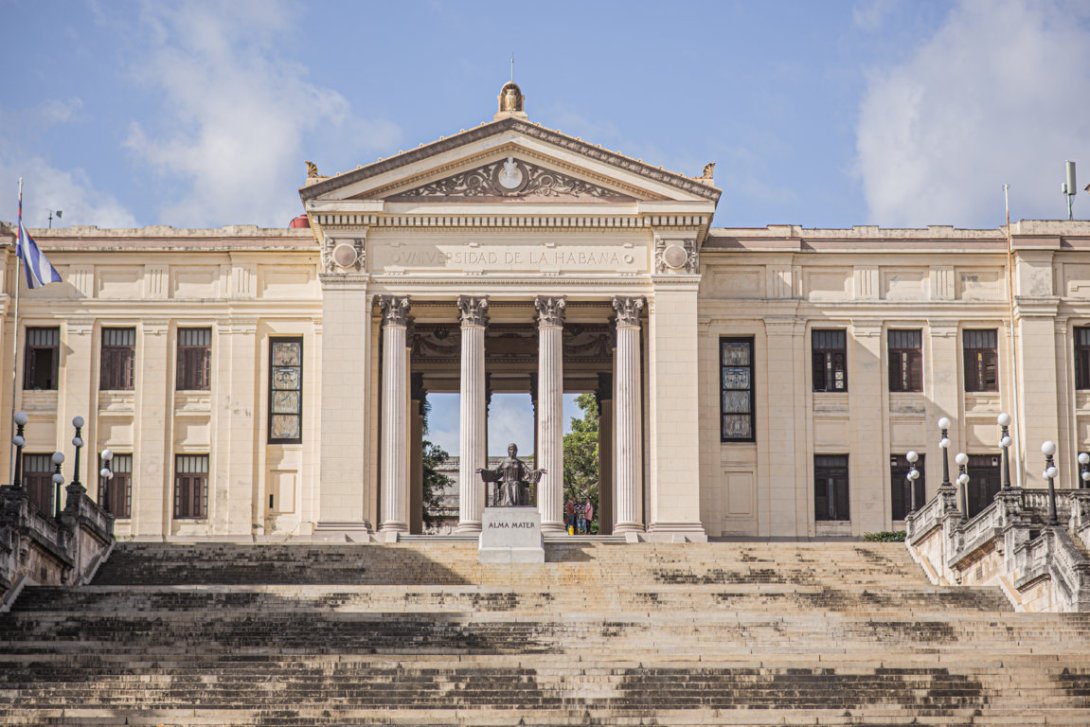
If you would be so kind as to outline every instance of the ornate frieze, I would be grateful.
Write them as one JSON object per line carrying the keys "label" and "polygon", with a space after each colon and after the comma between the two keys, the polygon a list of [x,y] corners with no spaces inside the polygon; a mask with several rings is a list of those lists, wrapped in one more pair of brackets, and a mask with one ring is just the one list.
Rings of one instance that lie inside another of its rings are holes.
{"label": "ornate frieze", "polygon": [[551,170],[511,157],[472,170],[454,175],[399,194],[394,198],[445,197],[564,197],[606,199],[630,199],[630,197],[559,172]]}
{"label": "ornate frieze", "polygon": [[535,307],[537,311],[537,316],[539,324],[552,325],[563,325],[566,302],[565,297],[549,297],[539,296],[535,298]]}
{"label": "ornate frieze", "polygon": [[461,320],[464,325],[474,325],[483,326],[487,325],[488,319],[488,297],[459,296],[458,301],[458,307],[461,314]]}
{"label": "ornate frieze", "polygon": [[644,299],[641,297],[627,297],[615,296],[612,301],[613,307],[616,313],[616,321],[618,325],[627,326],[638,326],[644,305]]}
{"label": "ornate frieze", "polygon": [[655,242],[655,254],[654,271],[657,274],[683,273],[695,274],[699,272],[699,256],[696,239],[669,240],[656,237]]}
{"label": "ornate frieze", "polygon": [[379,297],[379,304],[383,317],[383,321],[385,325],[394,325],[405,326],[409,323],[410,303],[410,296],[398,296],[384,295]]}

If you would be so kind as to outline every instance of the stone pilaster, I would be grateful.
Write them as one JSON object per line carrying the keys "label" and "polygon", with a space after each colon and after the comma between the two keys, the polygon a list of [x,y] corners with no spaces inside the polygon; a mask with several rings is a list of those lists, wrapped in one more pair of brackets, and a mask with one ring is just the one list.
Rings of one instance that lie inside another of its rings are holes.
{"label": "stone pilaster", "polygon": [[611,373],[600,373],[598,388],[596,394],[599,412],[599,458],[598,462],[599,474],[599,501],[596,516],[599,522],[599,534],[608,534],[612,533],[613,512],[613,378]]}
{"label": "stone pilaster", "polygon": [[381,426],[381,530],[388,533],[407,532],[406,510],[408,489],[407,456],[407,419],[406,402],[408,394],[408,367],[405,352],[410,305],[409,297],[381,296],[380,301],[383,318],[382,417]]}
{"label": "stone pilaster", "polygon": [[563,325],[566,302],[563,297],[538,297],[534,300],[538,315],[539,339],[538,391],[538,453],[540,458],[533,466],[545,470],[538,484],[538,507],[541,514],[543,532],[563,532],[563,413],[562,408],[563,386]]}
{"label": "stone pilaster", "polygon": [[615,297],[612,304],[616,313],[616,376],[614,384],[614,502],[615,518],[614,533],[638,532],[644,530],[639,514],[639,498],[641,489],[642,462],[640,442],[642,438],[641,413],[640,318],[644,303],[643,298]]}
{"label": "stone pilaster", "polygon": [[477,470],[487,466],[487,404],[485,358],[485,338],[488,304],[487,298],[462,296],[457,299],[461,317],[460,433],[459,486],[459,517],[458,532],[480,532],[484,503],[484,484]]}

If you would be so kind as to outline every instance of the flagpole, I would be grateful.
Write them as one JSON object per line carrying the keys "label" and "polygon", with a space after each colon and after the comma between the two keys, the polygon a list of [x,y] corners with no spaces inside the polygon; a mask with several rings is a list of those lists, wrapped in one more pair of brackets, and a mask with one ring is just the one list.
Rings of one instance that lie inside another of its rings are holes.
{"label": "flagpole", "polygon": [[[18,355],[19,319],[19,300],[21,265],[21,258],[19,248],[22,226],[23,178],[20,176],[18,186],[18,217],[16,235],[16,250],[17,266],[14,281],[14,308],[12,342],[11,401],[9,416],[9,423],[13,423],[16,407]],[[9,463],[10,482],[14,482],[15,458],[15,450],[13,446],[10,450]]]}

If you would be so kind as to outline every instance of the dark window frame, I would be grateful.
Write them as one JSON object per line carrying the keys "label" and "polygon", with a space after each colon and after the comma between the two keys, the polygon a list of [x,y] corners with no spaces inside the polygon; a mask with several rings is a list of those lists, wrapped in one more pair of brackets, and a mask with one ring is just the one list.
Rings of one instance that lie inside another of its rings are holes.
{"label": "dark window frame", "polygon": [[[909,464],[903,455],[891,457],[890,469],[891,503],[891,521],[903,521],[911,506],[911,495],[907,474],[911,469]],[[921,453],[916,464],[920,476],[915,482],[917,508],[922,508],[926,502],[926,455]],[[897,516],[900,508],[900,517]]]}
{"label": "dark window frame", "polygon": [[[132,475],[133,455],[129,453],[114,453],[111,463],[113,478],[108,481],[99,476],[99,501],[102,508],[117,520],[124,520],[131,519],[132,509]],[[99,470],[103,469],[104,461],[99,456]]]}
{"label": "dark window frame", "polygon": [[[889,391],[899,393],[918,393],[923,391],[923,338],[921,329],[889,329],[887,333],[887,354],[889,361]],[[909,341],[913,333],[917,339],[913,342]]]}
{"label": "dark window frame", "polygon": [[968,493],[969,510],[967,517],[972,518],[994,501],[995,496],[1001,488],[1001,458],[999,454],[992,454],[969,454],[969,460],[967,464],[967,471],[970,477]]}
{"label": "dark window frame", "polygon": [[[206,520],[208,516],[208,503],[210,454],[176,454],[174,466],[174,494],[173,520]],[[183,467],[187,460],[199,461],[204,460],[204,471],[189,471],[190,467]]]}
{"label": "dark window frame", "polygon": [[[964,374],[964,391],[968,393],[999,392],[998,351],[998,329],[963,329],[962,339]],[[994,340],[992,345],[969,345],[972,338],[974,344],[978,344],[990,333]]]}
{"label": "dark window frame", "polygon": [[22,466],[22,485],[28,496],[32,507],[39,511],[42,515],[52,517],[55,513],[56,486],[51,478],[55,470],[52,461],[52,454],[28,452],[24,451]]}
{"label": "dark window frame", "polygon": [[[720,421],[721,429],[721,443],[752,443],[756,441],[755,418],[755,336],[724,336],[719,338]],[[729,391],[744,391],[744,389],[729,389],[725,387],[723,379],[725,369],[728,368],[724,361],[724,343],[743,343],[749,346],[749,365],[744,367],[731,364],[730,368],[748,368],[749,376],[749,413],[726,412],[723,401],[725,393]],[[728,414],[732,416],[748,416],[750,436],[746,437],[731,436],[726,433],[726,418]]]}
{"label": "dark window frame", "polygon": [[1078,326],[1073,329],[1073,338],[1076,390],[1090,390],[1090,326]]}
{"label": "dark window frame", "polygon": [[[815,393],[847,393],[849,389],[848,381],[847,340],[847,330],[843,328],[811,329],[812,388]],[[840,337],[839,345],[834,346],[826,342],[819,343],[819,338],[831,338],[834,334]],[[842,373],[842,387],[836,387],[838,372]]]}
{"label": "dark window frame", "polygon": [[[135,327],[104,327],[101,332],[100,369],[99,391],[132,391],[135,387],[135,359],[136,331]],[[132,342],[121,342],[126,338],[130,338]]]}
{"label": "dark window frame", "polygon": [[[55,391],[59,389],[60,335],[60,328],[56,326],[41,326],[25,328],[23,386],[23,391]],[[51,352],[47,375],[42,373],[46,363],[39,360],[39,356],[46,351]],[[48,343],[41,340],[48,337],[53,340]]]}
{"label": "dark window frame", "polygon": [[[212,327],[185,327],[177,329],[177,340],[176,391],[211,391],[211,365]],[[208,343],[194,343],[184,341],[188,336],[194,336],[199,332],[207,332]]]}
{"label": "dark window frame", "polygon": [[[814,473],[814,513],[815,521],[842,522],[851,520],[850,505],[850,458],[848,454],[815,454],[813,459]],[[838,489],[838,484],[842,484],[842,489]],[[833,462],[834,458],[840,462]],[[838,482],[838,475],[842,481]]]}
{"label": "dark window frame", "polygon": [[[297,444],[302,442],[304,361],[305,349],[303,336],[269,337],[268,386],[267,440],[268,444]],[[275,388],[274,363],[273,349],[276,343],[298,343],[299,347],[298,382],[298,387],[294,389],[283,388],[279,389]],[[276,415],[285,416],[297,416],[299,437],[273,437],[273,420]],[[298,393],[298,407],[295,415],[274,412],[274,399],[277,391],[293,391]]]}

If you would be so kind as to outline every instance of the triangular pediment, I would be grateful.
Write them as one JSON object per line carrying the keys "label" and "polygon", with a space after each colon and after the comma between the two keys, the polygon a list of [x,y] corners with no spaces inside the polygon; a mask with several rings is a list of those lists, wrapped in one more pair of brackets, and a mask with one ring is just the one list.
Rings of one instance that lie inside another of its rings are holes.
{"label": "triangular pediment", "polygon": [[300,192],[304,202],[375,201],[426,204],[433,201],[506,203],[515,201],[585,203],[620,203],[644,201],[710,202],[714,206],[721,193],[705,179],[695,179],[661,169],[521,119],[504,118],[332,177],[312,179]]}

